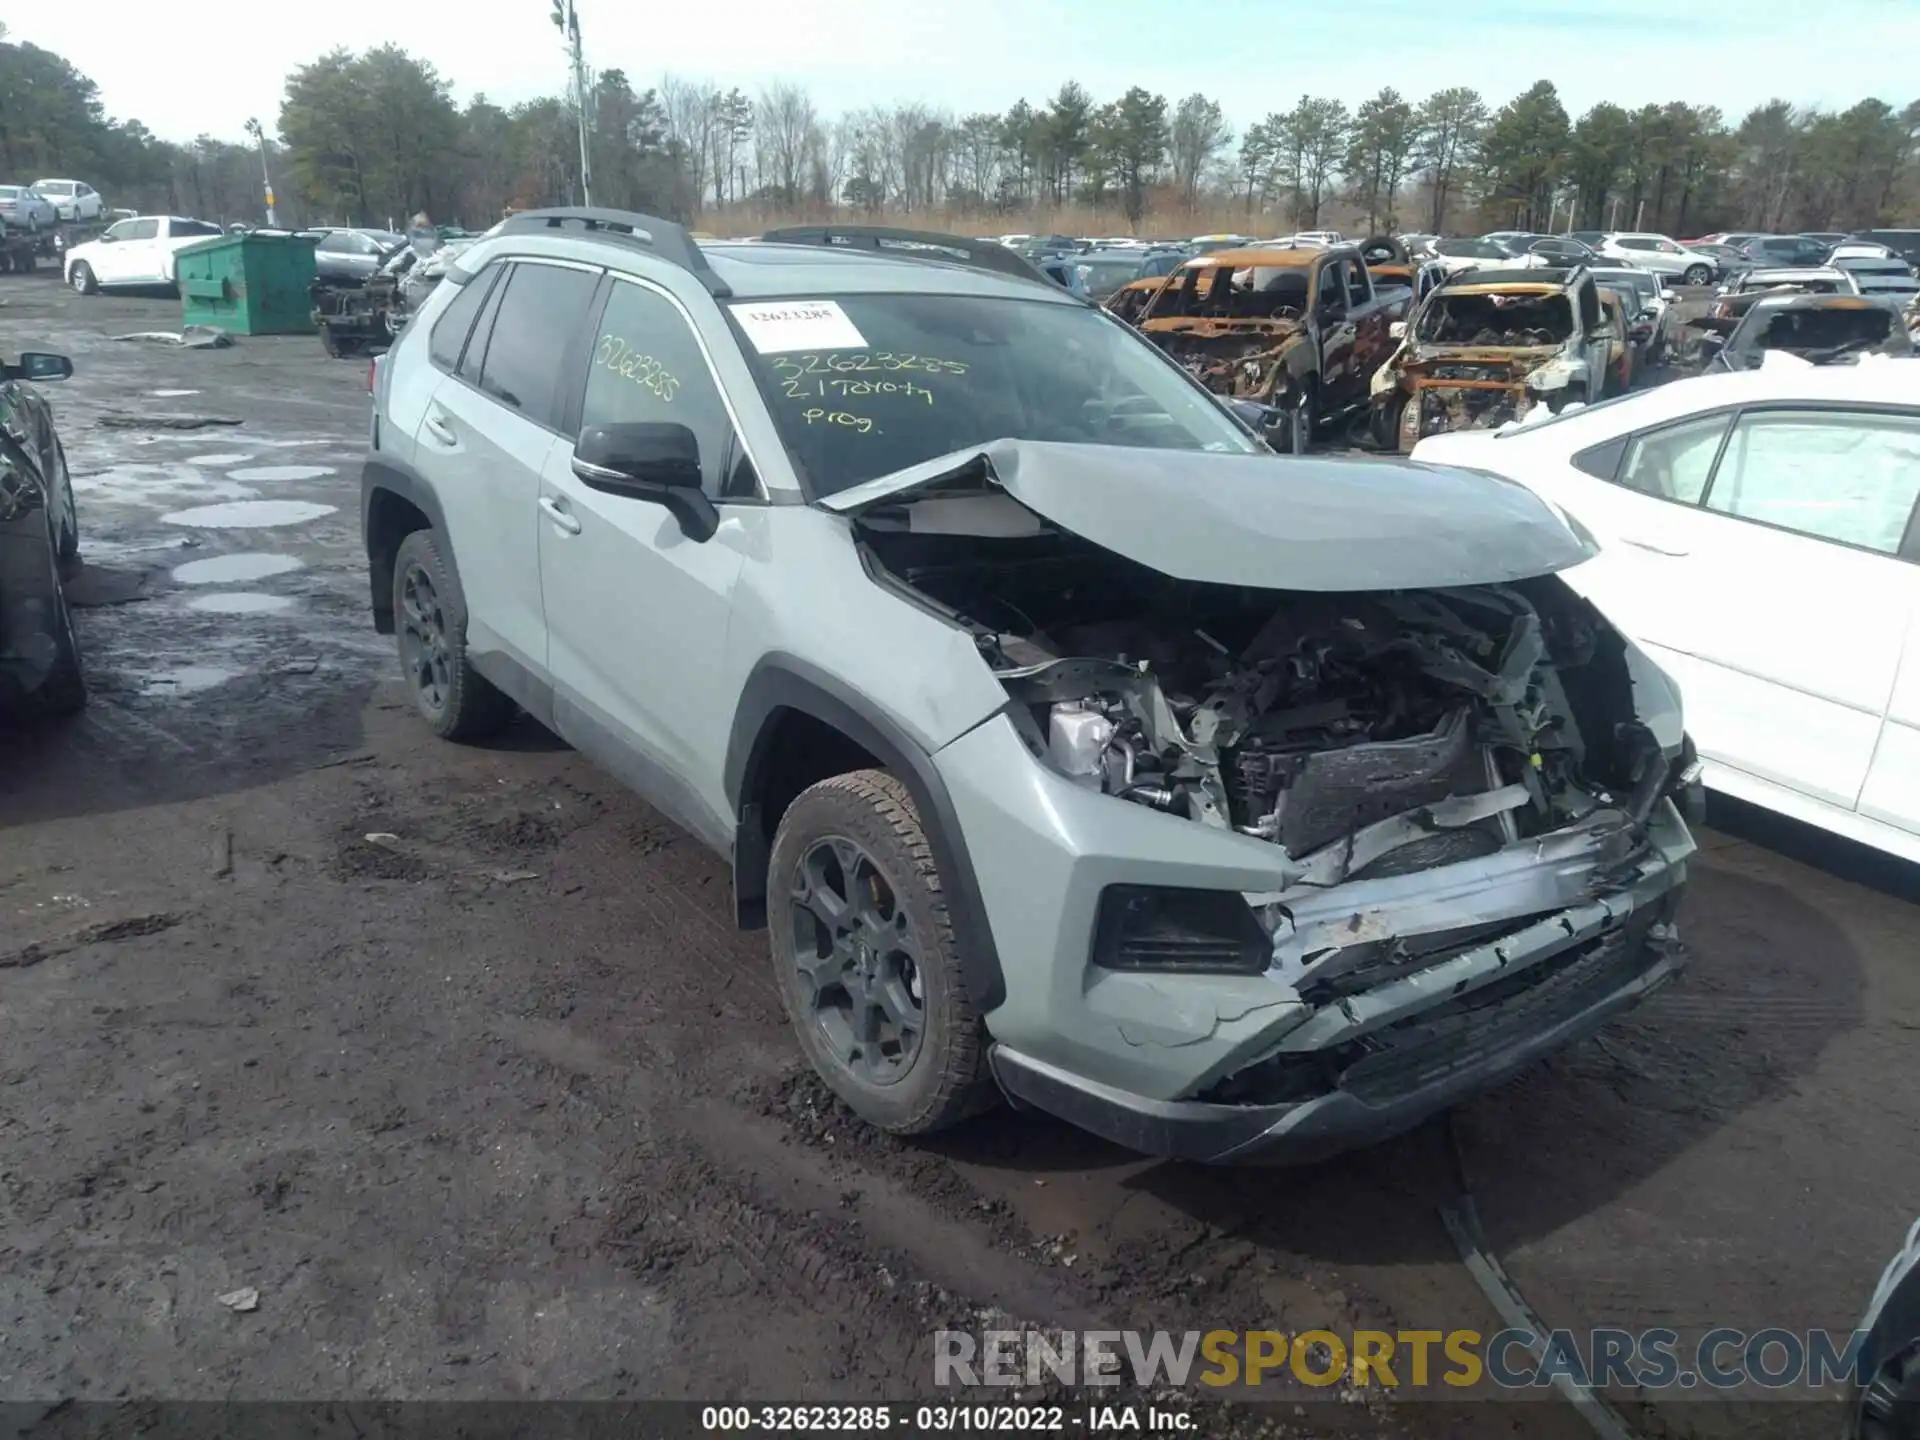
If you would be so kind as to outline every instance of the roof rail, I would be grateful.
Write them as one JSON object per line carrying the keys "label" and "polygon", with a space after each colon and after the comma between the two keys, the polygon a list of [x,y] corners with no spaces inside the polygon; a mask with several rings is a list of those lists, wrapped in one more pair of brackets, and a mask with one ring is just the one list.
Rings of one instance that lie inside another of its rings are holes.
{"label": "roof rail", "polygon": [[939,232],[920,231],[876,226],[851,225],[789,227],[768,231],[759,238],[764,242],[861,249],[898,259],[915,260],[931,259],[968,266],[1053,286],[1053,282],[1031,262],[999,242]]}
{"label": "roof rail", "polygon": [[692,273],[718,299],[732,294],[683,227],[668,220],[636,212],[597,208],[557,207],[512,214],[495,227],[495,234],[555,233],[575,229],[588,234],[638,246]]}

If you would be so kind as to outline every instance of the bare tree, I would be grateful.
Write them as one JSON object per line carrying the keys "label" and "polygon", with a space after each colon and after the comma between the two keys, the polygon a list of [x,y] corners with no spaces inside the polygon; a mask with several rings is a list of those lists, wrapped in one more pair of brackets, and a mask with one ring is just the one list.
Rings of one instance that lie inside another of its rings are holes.
{"label": "bare tree", "polygon": [[819,116],[811,97],[802,86],[779,80],[762,91],[755,105],[754,139],[761,188],[784,206],[796,205],[808,183],[812,148],[818,144],[820,133]]}
{"label": "bare tree", "polygon": [[1195,206],[1201,181],[1212,162],[1226,149],[1233,134],[1218,103],[1198,92],[1182,100],[1175,110],[1169,136],[1172,177],[1182,201],[1189,210]]}

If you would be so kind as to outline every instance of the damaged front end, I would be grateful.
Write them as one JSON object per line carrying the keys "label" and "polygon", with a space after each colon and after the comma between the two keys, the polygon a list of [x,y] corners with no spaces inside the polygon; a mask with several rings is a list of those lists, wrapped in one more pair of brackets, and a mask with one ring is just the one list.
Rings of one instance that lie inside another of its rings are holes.
{"label": "damaged front end", "polygon": [[[861,543],[875,578],[965,627],[1010,700],[1004,720],[1031,763],[1055,777],[1042,808],[1057,839],[1087,825],[1059,888],[1095,915],[1086,953],[1056,957],[1042,1024],[1013,1014],[993,1017],[995,1071],[1010,1094],[1140,1150],[1199,1158],[1313,1158],[1395,1132],[1592,1028],[1672,976],[1681,958],[1672,918],[1692,843],[1676,803],[1698,792],[1673,687],[1552,570],[1583,553],[1571,535],[1538,552],[1486,532],[1516,562],[1483,559],[1484,584],[1450,561],[1414,561],[1419,514],[1383,515],[1380,553],[1347,564],[1361,590],[1290,564],[1278,544],[1264,585],[1222,547],[1210,578],[1179,558],[1177,513],[1144,517],[1138,545],[1056,504],[1041,457],[1022,452],[1002,468],[978,463],[941,493],[861,514]],[[1202,831],[1222,838],[1203,847],[1265,883],[1210,887],[1193,873]],[[981,539],[917,506],[1003,508]],[[1106,805],[1149,811],[1162,825],[1127,824],[1129,842]],[[1044,890],[1050,859],[1006,862]],[[1310,513],[1327,500],[1309,477],[1290,496]],[[1248,498],[1228,496],[1217,510],[1230,517]],[[1329,470],[1329,485],[1368,486]]]}
{"label": "damaged front end", "polygon": [[1469,429],[1496,429],[1542,404],[1555,414],[1567,401],[1597,398],[1585,394],[1586,369],[1580,331],[1569,295],[1537,286],[1514,292],[1486,293],[1474,288],[1437,290],[1422,307],[1400,347],[1373,376],[1370,386],[1377,438],[1404,454],[1427,436]]}

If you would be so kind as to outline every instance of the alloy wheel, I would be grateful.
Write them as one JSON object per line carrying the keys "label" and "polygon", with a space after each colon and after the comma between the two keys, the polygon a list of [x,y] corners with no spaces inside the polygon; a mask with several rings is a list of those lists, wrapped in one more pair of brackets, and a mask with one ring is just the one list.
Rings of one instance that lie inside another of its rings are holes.
{"label": "alloy wheel", "polygon": [[400,597],[400,648],[403,667],[423,704],[436,713],[444,708],[451,689],[452,671],[443,606],[432,579],[424,567],[416,563],[409,566],[404,575]]}
{"label": "alloy wheel", "polygon": [[795,870],[789,896],[794,918],[792,962],[802,980],[815,1025],[835,1056],[862,1082],[878,1086],[892,1085],[909,1073],[920,1051],[926,1030],[920,943],[893,887],[871,854],[856,841],[831,835],[810,845]]}

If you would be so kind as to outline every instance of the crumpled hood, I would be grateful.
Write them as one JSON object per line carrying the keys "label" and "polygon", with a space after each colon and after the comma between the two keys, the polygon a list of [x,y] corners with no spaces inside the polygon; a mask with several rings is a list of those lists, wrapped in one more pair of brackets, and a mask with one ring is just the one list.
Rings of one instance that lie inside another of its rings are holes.
{"label": "crumpled hood", "polygon": [[822,499],[823,508],[852,516],[936,488],[948,493],[996,487],[1059,528],[1167,575],[1187,581],[1330,592],[1500,583],[1559,571],[1598,553],[1590,538],[1575,532],[1558,513],[1520,484],[1488,473],[1393,459],[1244,455],[1002,440],[923,463]]}

